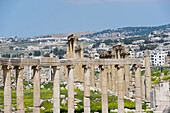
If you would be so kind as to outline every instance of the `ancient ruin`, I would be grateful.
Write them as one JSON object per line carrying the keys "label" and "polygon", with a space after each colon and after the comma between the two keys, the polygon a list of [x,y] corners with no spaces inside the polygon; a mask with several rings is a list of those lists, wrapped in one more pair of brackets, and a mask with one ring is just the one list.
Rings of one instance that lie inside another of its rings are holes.
{"label": "ancient ruin", "polygon": [[[3,75],[4,91],[4,113],[12,113],[11,94],[11,69],[13,68],[16,72],[17,86],[16,90],[17,94],[17,113],[24,113],[24,104],[23,81],[23,72],[24,66],[31,66],[33,71],[34,94],[33,110],[34,113],[40,113],[40,71],[42,66],[50,66],[54,70],[53,99],[53,113],[60,113],[60,74],[61,66],[64,66],[66,69],[66,79],[68,86],[68,113],[74,113],[74,82],[81,82],[84,86],[84,113],[90,113],[90,87],[96,87],[96,83],[94,71],[94,66],[98,66],[100,69],[100,79],[99,79],[101,86],[100,85],[102,97],[102,113],[108,113],[108,95],[107,91],[112,89],[118,97],[118,113],[124,113],[124,96],[131,98],[135,98],[136,108],[136,113],[142,113],[142,102],[150,103],[151,84],[151,80],[149,60],[148,51],[146,51],[145,62],[146,68],[146,72],[145,77],[141,77],[141,67],[139,59],[132,59],[128,58],[129,52],[127,48],[123,44],[119,44],[113,47],[113,50],[104,52],[100,54],[100,59],[93,59],[93,55],[90,56],[90,58],[84,58],[82,45],[78,45],[78,36],[73,34],[68,36],[67,49],[67,59],[62,59],[46,57],[42,57],[39,59],[27,59],[22,57],[18,59],[0,58],[0,64],[3,70]],[[132,78],[130,70],[135,70],[135,76]]]}

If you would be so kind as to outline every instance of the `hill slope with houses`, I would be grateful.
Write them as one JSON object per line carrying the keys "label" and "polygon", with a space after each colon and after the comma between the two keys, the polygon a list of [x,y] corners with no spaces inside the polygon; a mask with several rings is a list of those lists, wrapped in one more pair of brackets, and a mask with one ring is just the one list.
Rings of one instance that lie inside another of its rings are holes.
{"label": "hill slope with houses", "polygon": [[[126,27],[115,29],[108,29],[101,31],[97,31],[81,32],[75,34],[77,34],[81,37],[93,39],[93,38],[108,39],[113,39],[127,37],[140,36],[144,36],[148,35],[153,31],[155,31],[159,33],[159,34],[161,33],[170,32],[170,24],[168,24],[166,25],[157,26],[151,27]],[[63,38],[61,37],[66,37],[70,34],[72,33],[55,33],[53,34],[46,34],[34,37],[35,38],[43,38],[56,37]]]}

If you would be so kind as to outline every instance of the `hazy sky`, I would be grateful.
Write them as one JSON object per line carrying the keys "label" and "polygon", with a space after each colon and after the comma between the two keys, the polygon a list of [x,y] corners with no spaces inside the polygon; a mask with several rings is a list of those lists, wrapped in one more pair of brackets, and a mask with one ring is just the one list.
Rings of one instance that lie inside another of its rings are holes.
{"label": "hazy sky", "polygon": [[8,37],[12,36],[25,37],[31,37],[43,34],[58,33],[85,32],[83,31],[97,31],[107,29],[114,29],[119,27],[132,26],[150,26],[161,25],[170,23],[170,0],[0,0],[0,37]]}

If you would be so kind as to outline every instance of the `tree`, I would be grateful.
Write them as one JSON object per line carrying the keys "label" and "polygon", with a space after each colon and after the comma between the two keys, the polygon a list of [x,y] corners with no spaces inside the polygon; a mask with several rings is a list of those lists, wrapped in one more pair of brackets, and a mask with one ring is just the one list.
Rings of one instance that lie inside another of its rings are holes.
{"label": "tree", "polygon": [[41,52],[39,51],[34,51],[34,56],[41,56]]}
{"label": "tree", "polygon": [[107,40],[106,40],[103,42],[107,45],[109,45],[113,43],[113,40],[109,39]]}
{"label": "tree", "polygon": [[53,52],[55,55],[58,55],[58,48],[56,47]]}
{"label": "tree", "polygon": [[57,55],[64,56],[62,55],[66,54],[66,51],[62,49],[58,50],[58,48],[56,47],[53,52],[56,56]]}
{"label": "tree", "polygon": [[29,53],[29,56],[32,56],[32,53]]}
{"label": "tree", "polygon": [[10,54],[3,54],[2,57],[10,58]]}

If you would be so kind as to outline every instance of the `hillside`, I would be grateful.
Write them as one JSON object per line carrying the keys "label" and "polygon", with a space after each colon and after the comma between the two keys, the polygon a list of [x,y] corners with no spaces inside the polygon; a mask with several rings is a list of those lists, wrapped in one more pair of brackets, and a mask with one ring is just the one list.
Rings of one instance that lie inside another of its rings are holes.
{"label": "hillside", "polygon": [[153,27],[126,27],[115,29],[116,30],[112,29],[113,30],[109,29],[105,30],[91,34],[83,35],[80,37],[95,38],[114,38],[121,37],[130,36],[134,36],[138,35],[143,36],[148,35],[150,32],[155,31],[162,32],[166,32],[170,31],[170,24],[166,25],[165,25]]}
{"label": "hillside", "polygon": [[[91,38],[95,38],[110,39],[114,39],[119,37],[123,38],[122,37],[132,36],[136,36],[138,35],[143,36],[147,35],[151,32],[153,31],[157,31],[161,33],[162,32],[170,32],[170,24],[166,24],[168,25],[164,25],[152,27],[126,27],[115,29],[109,29],[101,31],[98,31],[84,32],[75,33],[77,34],[81,37]],[[34,37],[34,38],[38,38],[55,37],[66,37],[70,34],[72,33],[61,33],[59,34],[47,34]]]}

